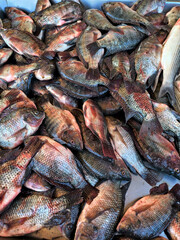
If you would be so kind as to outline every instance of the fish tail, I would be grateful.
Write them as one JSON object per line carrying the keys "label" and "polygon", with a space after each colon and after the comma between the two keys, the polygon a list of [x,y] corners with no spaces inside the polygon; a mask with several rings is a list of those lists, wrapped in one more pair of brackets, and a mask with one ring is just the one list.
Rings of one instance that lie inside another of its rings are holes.
{"label": "fish tail", "polygon": [[98,68],[94,69],[93,68],[89,68],[86,74],[86,79],[89,80],[96,80],[100,78],[99,68],[98,70]]}
{"label": "fish tail", "polygon": [[97,43],[98,42],[94,42],[92,43],[91,43],[87,45],[87,49],[89,50],[91,56],[93,56],[97,53],[96,52],[100,50],[100,48]]}
{"label": "fish tail", "polygon": [[105,157],[108,157],[112,159],[116,159],[116,157],[112,146],[109,142],[103,141],[105,142],[101,142],[102,146],[102,150]]}
{"label": "fish tail", "polygon": [[160,98],[166,95],[167,94],[170,99],[171,104],[174,105],[176,104],[176,100],[174,91],[173,86],[174,85],[162,85],[159,92],[158,98]]}
{"label": "fish tail", "polygon": [[141,126],[139,133],[139,137],[142,137],[143,140],[144,136],[148,136],[149,134],[153,135],[154,134],[161,134],[163,131],[161,126],[157,118],[156,117],[148,121],[146,120],[144,120]]}
{"label": "fish tail", "polygon": [[146,172],[141,175],[141,176],[149,185],[154,186],[160,181],[161,181],[162,178],[159,174],[159,173],[149,169],[146,169]]}
{"label": "fish tail", "polygon": [[171,193],[175,196],[178,201],[180,201],[180,184],[178,184],[174,185],[174,187],[170,190],[170,194]]}
{"label": "fish tail", "polygon": [[86,202],[88,203],[86,204],[90,204],[97,195],[98,195],[99,191],[99,190],[94,187],[92,187],[88,182],[85,187],[83,189],[83,197],[84,197]]}

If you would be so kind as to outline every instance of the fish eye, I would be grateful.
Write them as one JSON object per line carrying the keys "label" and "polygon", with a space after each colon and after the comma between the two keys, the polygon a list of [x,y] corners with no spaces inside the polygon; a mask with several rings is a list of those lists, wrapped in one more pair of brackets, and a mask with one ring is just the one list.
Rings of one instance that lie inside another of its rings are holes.
{"label": "fish eye", "polygon": [[33,113],[33,115],[38,116],[39,115],[39,111],[34,110]]}
{"label": "fish eye", "polygon": [[174,170],[176,173],[180,173],[180,170],[177,168],[176,168]]}
{"label": "fish eye", "polygon": [[124,175],[125,175],[125,171],[123,170],[121,170],[121,174]]}

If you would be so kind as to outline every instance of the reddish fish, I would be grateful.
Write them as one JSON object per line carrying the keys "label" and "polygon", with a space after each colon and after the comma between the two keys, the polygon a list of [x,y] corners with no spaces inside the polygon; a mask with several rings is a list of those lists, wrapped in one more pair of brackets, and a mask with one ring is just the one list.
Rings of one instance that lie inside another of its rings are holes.
{"label": "reddish fish", "polygon": [[166,2],[166,0],[137,0],[133,5],[131,8],[132,9],[137,12],[137,13],[141,15],[145,15],[152,12],[162,13],[164,9]]}
{"label": "reddish fish", "polygon": [[37,13],[51,6],[51,4],[49,0],[38,0],[36,6],[35,13]]}
{"label": "reddish fish", "polygon": [[0,66],[6,62],[12,54],[13,52],[11,49],[7,48],[2,48],[4,49],[0,49]]}

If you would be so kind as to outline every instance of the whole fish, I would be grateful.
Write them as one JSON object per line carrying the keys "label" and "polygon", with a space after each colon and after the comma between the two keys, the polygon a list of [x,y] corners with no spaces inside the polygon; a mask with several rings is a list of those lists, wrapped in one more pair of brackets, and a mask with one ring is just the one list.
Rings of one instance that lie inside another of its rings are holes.
{"label": "whole fish", "polygon": [[37,79],[41,81],[49,80],[53,79],[55,70],[55,66],[53,62],[48,61],[44,61],[44,65],[42,61],[42,67],[37,70],[35,70],[34,74]]}
{"label": "whole fish", "polygon": [[91,55],[95,54],[99,49],[104,48],[105,50],[105,56],[106,56],[119,52],[128,50],[132,50],[137,44],[141,42],[145,35],[132,26],[127,26],[122,26],[118,27],[121,28],[124,33],[125,34],[122,34],[116,31],[111,30],[100,39],[97,40],[93,43],[89,44],[88,48],[90,52]]}
{"label": "whole fish", "polygon": [[79,61],[71,59],[61,62],[58,62],[57,64],[58,70],[60,74],[63,79],[74,83],[81,86],[88,88],[91,90],[98,92],[98,86],[101,85],[106,86],[106,88],[109,84],[109,80],[101,75],[100,76],[99,78],[95,80],[91,79],[86,80],[87,70],[86,68],[85,68],[83,63]]}
{"label": "whole fish", "polygon": [[0,49],[0,67],[2,65],[9,59],[13,52],[11,49],[7,48],[4,48]]}
{"label": "whole fish", "polygon": [[128,122],[133,129],[133,132],[135,136],[134,140],[137,148],[140,153],[151,165],[155,167],[155,169],[158,169],[179,179],[180,179],[180,157],[177,151],[172,143],[171,143],[164,137],[160,134],[150,134],[142,139],[140,139],[138,135],[139,133],[140,125],[136,122],[131,120]]}
{"label": "whole fish", "polygon": [[16,197],[21,191],[22,186],[25,178],[27,174],[27,168],[32,158],[36,153],[42,146],[43,142],[36,137],[33,137],[29,143],[26,146],[15,160],[11,160],[1,165],[0,174],[0,197],[1,195],[0,204],[0,213],[6,209],[6,208]]}
{"label": "whole fish", "polygon": [[120,181],[113,182],[109,180],[102,183],[97,187],[99,190],[99,194],[93,201],[90,205],[85,204],[85,205],[79,217],[77,224],[74,240],[86,239],[90,239],[97,240],[97,239],[108,240],[113,237],[114,229],[115,228],[119,218],[121,216],[124,206],[124,200],[127,188],[122,189]]}
{"label": "whole fish", "polygon": [[86,24],[84,22],[80,21],[77,22],[67,26],[66,28],[62,30],[53,37],[52,40],[49,41],[48,44],[47,48],[45,50],[45,54],[49,52],[55,55],[56,52],[62,52],[68,49],[74,45],[75,45],[77,39],[80,35],[82,31],[86,28]]}
{"label": "whole fish", "polygon": [[80,161],[84,169],[85,168],[90,175],[94,176],[99,179],[114,180],[118,181],[119,180],[131,180],[131,176],[129,171],[125,164],[121,164],[119,161],[115,161],[113,162],[106,159],[101,158],[93,154],[86,150],[81,151],[83,152],[78,151],[76,155]]}
{"label": "whole fish", "polygon": [[131,8],[132,9],[137,12],[137,13],[141,15],[145,15],[152,12],[162,13],[164,9],[166,2],[166,0],[137,0],[133,5]]}
{"label": "whole fish", "polygon": [[46,88],[52,96],[56,99],[59,104],[60,104],[61,108],[65,109],[66,108],[67,110],[71,110],[72,108],[76,108],[78,107],[78,103],[77,100],[71,97],[67,94],[66,94],[61,90],[57,87],[53,85],[47,85]]}
{"label": "whole fish", "polygon": [[166,13],[166,17],[168,21],[168,25],[171,27],[173,27],[177,21],[180,17],[180,6],[176,6],[172,8],[171,9],[170,11]]}
{"label": "whole fish", "polygon": [[100,109],[93,100],[89,99],[83,103],[83,112],[85,121],[85,125],[90,129],[92,133],[98,137],[100,141],[102,146],[102,150],[105,157],[110,157],[108,158],[116,159],[112,146],[109,140],[108,133],[108,131],[106,121],[104,116]]}
{"label": "whole fish", "polygon": [[42,64],[39,60],[38,62],[34,62],[29,64],[23,65],[18,65],[6,64],[0,68],[0,79],[6,82],[11,82],[16,80],[21,77],[25,74],[30,73],[38,69],[42,66]]}
{"label": "whole fish", "polygon": [[74,22],[82,18],[83,12],[81,5],[73,1],[68,0],[66,1],[62,1],[51,6],[37,13],[35,17],[35,21],[37,25],[44,28],[47,27],[58,26],[62,26],[62,25]]}
{"label": "whole fish", "polygon": [[175,94],[176,104],[174,106],[175,110],[179,113],[180,113],[180,74],[176,79],[176,81],[174,83],[174,88]]}
{"label": "whole fish", "polygon": [[48,101],[43,102],[41,105],[46,115],[45,120],[46,129],[50,137],[54,138],[57,141],[63,144],[65,144],[76,149],[81,150],[83,149],[83,143],[80,130],[75,118],[71,113],[71,112],[67,110],[63,110],[53,105]]}
{"label": "whole fish", "polygon": [[14,7],[6,7],[5,10],[7,17],[11,20],[12,28],[17,29],[22,31],[26,31],[30,33],[31,33],[35,32],[36,28],[36,26],[32,18],[22,11],[21,10]]}
{"label": "whole fish", "polygon": [[[97,189],[92,187],[83,177],[77,166],[76,158],[71,151],[52,139],[48,137],[42,136],[38,136],[39,139],[43,141],[48,141],[40,150],[33,159],[33,170],[44,177],[53,184],[69,185],[74,187],[83,189],[83,194],[87,202],[89,203],[96,197],[98,193]],[[30,138],[26,139],[29,140]]]}
{"label": "whole fish", "polygon": [[[95,97],[103,95],[108,92],[108,88],[107,88],[104,86],[99,86],[97,91],[90,90],[90,89],[84,86],[79,85],[69,81],[67,81],[61,78],[59,78],[56,80],[57,86],[57,88],[59,88],[63,90],[64,92],[73,97],[79,99],[85,99],[93,97]],[[56,84],[53,85],[56,87]]]}
{"label": "whole fish", "polygon": [[36,4],[35,13],[37,13],[51,6],[51,4],[49,0],[38,0]]}
{"label": "whole fish", "polygon": [[82,196],[81,190],[75,190],[59,198],[52,199],[49,197],[42,195],[37,195],[33,194],[29,196],[25,197],[18,198],[11,206],[2,216],[1,221],[1,227],[0,236],[7,237],[15,236],[19,236],[33,232],[39,230],[51,220],[55,214],[65,209],[78,204],[82,202]]}
{"label": "whole fish", "polygon": [[15,29],[0,29],[0,34],[3,39],[5,42],[12,50],[21,55],[32,57],[33,56],[40,57],[43,53],[43,48],[44,50],[45,45],[42,41],[37,38],[32,34],[31,33]]}
{"label": "whole fish", "polygon": [[100,30],[109,31],[109,30],[113,30],[119,32],[123,34],[123,31],[119,28],[113,25],[106,17],[103,12],[97,9],[88,9],[84,12],[83,17],[83,19],[87,24]]}
{"label": "whole fish", "polygon": [[32,173],[30,177],[25,181],[24,186],[29,189],[39,192],[43,192],[48,191],[51,187],[48,182],[47,182],[41,177],[36,173]]}
{"label": "whole fish", "polygon": [[120,2],[107,2],[102,5],[102,9],[109,20],[110,19],[113,23],[118,24],[119,24],[123,23],[136,25],[140,26],[141,25],[145,27],[149,32],[153,34],[155,31],[156,33],[156,28],[147,20],[142,16],[135,11],[130,8],[126,5]]}
{"label": "whole fish", "polygon": [[169,225],[166,231],[167,231],[168,235],[168,237],[169,235],[171,240],[176,240],[180,239],[180,211],[177,212],[175,216],[171,223]]}
{"label": "whole fish", "polygon": [[[120,233],[130,237],[134,237],[138,239],[150,239],[155,237],[159,235],[169,224],[169,223],[175,215],[178,210],[177,204],[180,199],[180,185],[176,184],[168,193],[160,193],[148,195],[143,197],[130,207],[126,212],[120,221],[117,227],[117,231]],[[163,217],[163,222],[162,220]]]}
{"label": "whole fish", "polygon": [[44,118],[45,117],[43,112],[37,111],[36,109],[32,108],[23,107],[23,108],[16,109],[14,110],[10,110],[6,109],[6,112],[3,112],[0,117],[0,146],[4,148],[12,149],[21,144],[26,137],[31,135],[35,133],[38,129],[42,122]]}
{"label": "whole fish", "polygon": [[22,149],[21,147],[17,147],[17,148],[8,150],[6,149],[0,149],[0,164],[6,163],[7,162],[11,160],[15,160],[16,158],[17,157],[18,157],[22,150]]}
{"label": "whole fish", "polygon": [[162,57],[161,62],[163,70],[163,81],[160,90],[159,94],[159,98],[164,96],[166,93],[170,99],[171,104],[174,104],[176,100],[175,99],[174,88],[173,84],[175,79],[176,74],[177,74],[180,67],[180,17],[179,19],[173,27],[170,33],[169,34],[164,46],[162,53]]}
{"label": "whole fish", "polygon": [[88,127],[86,127],[84,118],[82,110],[78,109],[73,109],[71,112],[75,117],[77,121],[80,128],[83,140],[84,146],[88,151],[102,158],[104,157],[102,150],[101,144],[99,138],[94,135]]}
{"label": "whole fish", "polygon": [[133,171],[137,172],[145,181],[151,185],[156,185],[157,182],[161,180],[156,172],[154,172],[145,167],[142,160],[140,156],[136,150],[133,140],[128,132],[122,125],[121,121],[112,117],[106,117],[106,120],[108,128],[109,133],[110,133],[112,144],[115,150],[118,154],[124,161],[126,164],[130,169],[130,171],[133,167]]}
{"label": "whole fish", "polygon": [[78,56],[82,62],[83,62],[85,67],[89,69],[88,70],[86,74],[86,78],[89,79],[97,79],[101,76],[100,75],[98,67],[99,62],[104,54],[104,49],[99,49],[95,54],[91,56],[87,47],[90,43],[92,43],[101,37],[101,32],[97,29],[93,27],[89,26],[82,32],[82,33],[79,37],[76,43],[76,48],[78,55]]}

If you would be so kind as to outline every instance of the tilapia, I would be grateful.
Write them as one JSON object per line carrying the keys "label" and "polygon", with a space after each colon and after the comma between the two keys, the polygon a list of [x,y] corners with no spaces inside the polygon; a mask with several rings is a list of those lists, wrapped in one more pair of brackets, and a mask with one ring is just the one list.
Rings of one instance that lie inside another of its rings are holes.
{"label": "tilapia", "polygon": [[117,231],[120,233],[130,237],[134,237],[138,239],[150,239],[159,235],[169,224],[169,223],[175,215],[178,210],[177,205],[180,198],[180,185],[176,184],[168,193],[160,193],[148,195],[143,197],[127,210],[117,227]]}
{"label": "tilapia", "polygon": [[180,75],[179,75],[174,83],[174,88],[175,94],[176,104],[173,105],[175,109],[179,114],[180,112]]}
{"label": "tilapia", "polygon": [[1,49],[0,50],[0,66],[4,64],[6,61],[7,63],[8,58],[9,59],[13,52],[11,49],[7,48],[3,48]]}
{"label": "tilapia", "polygon": [[174,84],[176,74],[177,74],[180,67],[180,17],[179,19],[173,27],[170,33],[169,34],[167,39],[163,48],[162,55],[161,63],[163,70],[163,81],[160,90],[159,94],[159,98],[164,96],[164,95],[168,94],[168,96],[172,105],[175,104],[176,101],[174,93],[174,89],[173,82]]}
{"label": "tilapia", "polygon": [[85,121],[85,125],[90,129],[92,133],[98,137],[100,141],[102,146],[102,150],[105,157],[110,157],[108,158],[116,159],[112,146],[109,140],[108,131],[106,121],[104,116],[97,104],[96,104],[93,100],[89,99],[83,103],[83,112]]}
{"label": "tilapia", "polygon": [[66,25],[64,26],[56,26],[52,28],[47,29],[45,33],[45,42],[47,46],[52,40],[55,36],[56,35],[61,31],[65,29],[66,29],[67,26]]}
{"label": "tilapia", "polygon": [[87,46],[95,41],[99,38],[101,37],[101,32],[97,29],[93,27],[89,26],[82,32],[82,33],[79,37],[76,43],[76,48],[78,55],[78,56],[88,70],[86,74],[86,79],[97,79],[101,76],[100,75],[98,67],[99,62],[104,54],[104,49],[99,49],[95,54],[91,56],[91,55],[87,47]]}
{"label": "tilapia", "polygon": [[76,149],[82,150],[83,148],[83,143],[80,130],[75,118],[71,113],[70,111],[61,109],[53,105],[48,101],[43,102],[41,105],[46,115],[45,121],[46,129],[50,137],[54,138],[57,141],[63,144],[65,144]]}
{"label": "tilapia", "polygon": [[176,240],[180,239],[180,211],[178,211],[178,214],[177,212],[174,218],[168,227],[166,231],[167,231],[168,235],[168,237],[169,235],[171,240]]}
{"label": "tilapia", "polygon": [[141,15],[145,15],[152,12],[162,13],[164,9],[166,2],[166,0],[137,0],[133,5],[131,8],[132,9],[137,12],[137,13]]}
{"label": "tilapia", "polygon": [[46,88],[46,85],[54,83],[54,81],[52,80],[47,81],[45,80],[46,81],[41,81],[33,79],[35,80],[33,81],[32,82],[31,87],[33,94],[39,96],[48,95],[49,92],[48,91]]}
{"label": "tilapia", "polygon": [[[39,174],[41,174],[47,180],[54,184],[68,185],[69,186],[83,189],[83,194],[87,202],[89,203],[96,197],[98,193],[97,189],[92,187],[83,177],[78,168],[75,156],[73,154],[71,151],[52,139],[48,137],[42,136],[38,136],[39,139],[43,141],[48,141],[40,150],[33,159],[33,170]],[[30,139],[29,137],[27,141]]]}
{"label": "tilapia", "polygon": [[110,19],[113,23],[118,24],[119,24],[123,23],[136,25],[140,26],[141,25],[145,27],[149,32],[153,34],[155,31],[156,33],[156,28],[147,20],[142,16],[135,11],[130,8],[126,5],[120,2],[107,2],[102,5],[102,9],[109,20]]}
{"label": "tilapia", "polygon": [[168,25],[171,27],[173,27],[177,21],[180,17],[180,6],[176,6],[172,8],[171,9],[170,11],[166,13],[166,17],[168,22]]}
{"label": "tilapia", "polygon": [[97,187],[99,190],[99,194],[93,201],[90,205],[85,205],[79,217],[75,234],[75,240],[86,239],[91,239],[96,240],[94,239],[108,240],[113,237],[114,230],[118,221],[118,220],[122,213],[124,206],[124,200],[127,188],[123,190],[119,181],[113,182],[109,180],[102,183]]}
{"label": "tilapia", "polygon": [[112,117],[106,117],[106,120],[108,128],[109,133],[110,133],[112,145],[114,149],[118,154],[124,161],[128,167],[139,174],[145,181],[151,185],[156,185],[157,182],[161,180],[161,178],[159,178],[158,173],[152,171],[146,167],[145,167],[143,162],[139,154],[136,150],[133,140],[127,130],[122,125],[121,121]]}
{"label": "tilapia", "polygon": [[35,21],[38,26],[45,28],[55,26],[62,26],[62,25],[74,22],[82,18],[83,12],[81,5],[73,1],[68,0],[66,1],[62,1],[51,6],[37,13],[35,17]]}
{"label": "tilapia", "polygon": [[44,61],[44,64],[42,61],[42,67],[37,70],[34,71],[35,76],[38,80],[42,81],[49,80],[53,79],[55,70],[55,64],[53,62],[49,61]]}
{"label": "tilapia", "polygon": [[22,31],[26,31],[30,33],[31,33],[35,32],[36,28],[36,26],[32,18],[22,11],[21,10],[14,7],[6,7],[5,10],[7,17],[11,20],[12,28],[17,29]]}
{"label": "tilapia", "polygon": [[31,135],[35,133],[38,129],[42,122],[45,116],[43,112],[37,111],[37,110],[33,108],[24,107],[22,108],[17,109],[13,110],[14,109],[10,110],[6,109],[0,117],[0,145],[1,147],[11,149],[15,147],[20,145],[26,137]]}
{"label": "tilapia", "polygon": [[144,17],[155,26],[158,28],[158,27],[160,28],[165,25],[166,17],[164,13],[150,13],[152,14],[148,14],[148,15]]}
{"label": "tilapia", "polygon": [[26,146],[15,160],[11,160],[1,165],[0,174],[0,197],[1,195],[0,204],[0,213],[5,210],[8,205],[12,202],[21,191],[22,186],[25,178],[27,174],[27,168],[32,158],[36,153],[42,146],[43,142],[36,137],[33,137],[29,143]]}
{"label": "tilapia", "polygon": [[0,221],[1,225],[0,232],[0,236],[6,237],[15,236],[19,236],[30,233],[36,231],[40,229],[52,219],[55,214],[65,209],[78,204],[82,202],[82,194],[80,190],[76,190],[58,198],[52,199],[49,197],[42,195],[37,195],[33,194],[29,196],[25,197],[18,198],[11,206],[2,216]]}
{"label": "tilapia", "polygon": [[35,14],[36,13],[37,13],[51,6],[51,4],[49,0],[38,0],[36,4]]}
{"label": "tilapia", "polygon": [[8,150],[10,149],[6,150],[8,149],[0,149],[0,164],[6,163],[7,162],[11,160],[15,160],[17,156],[21,153],[22,149],[21,147],[18,147],[16,148]]}
{"label": "tilapia", "polygon": [[14,52],[14,58],[17,64],[26,64],[30,63],[28,59],[22,55],[18,54],[19,53]]}

